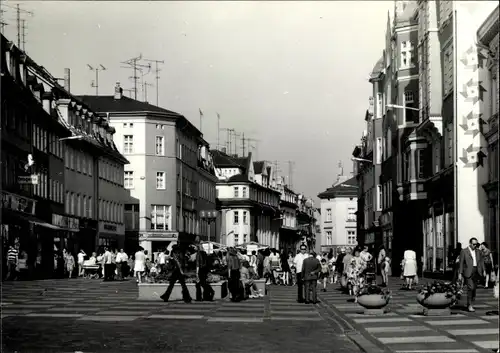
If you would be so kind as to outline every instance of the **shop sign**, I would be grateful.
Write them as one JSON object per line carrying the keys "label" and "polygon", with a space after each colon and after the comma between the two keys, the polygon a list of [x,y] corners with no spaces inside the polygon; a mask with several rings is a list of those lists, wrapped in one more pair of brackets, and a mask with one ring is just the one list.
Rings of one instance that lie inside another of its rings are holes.
{"label": "shop sign", "polygon": [[99,222],[99,232],[102,233],[109,233],[118,235],[120,234],[124,234],[125,232],[124,225],[122,224],[117,224],[109,223]]}
{"label": "shop sign", "polygon": [[65,216],[57,214],[53,214],[52,217],[52,224],[64,229],[75,230],[79,230],[79,219],[77,218]]}
{"label": "shop sign", "polygon": [[173,240],[177,240],[178,238],[178,233],[176,232],[170,232],[168,233],[141,233],[139,236],[139,241],[156,240],[161,241],[166,240],[164,241]]}
{"label": "shop sign", "polygon": [[6,209],[10,209],[16,211],[32,215],[36,214],[35,213],[35,209],[36,201],[32,199],[27,198],[17,195],[9,193],[2,191],[2,208]]}
{"label": "shop sign", "polygon": [[39,183],[39,175],[37,174],[32,174],[34,175],[22,176],[18,176],[18,184],[25,185],[38,185]]}

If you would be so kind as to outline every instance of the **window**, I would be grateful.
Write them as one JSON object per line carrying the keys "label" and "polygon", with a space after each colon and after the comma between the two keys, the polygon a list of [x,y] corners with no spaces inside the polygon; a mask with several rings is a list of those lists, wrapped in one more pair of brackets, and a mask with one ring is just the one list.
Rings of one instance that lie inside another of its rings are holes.
{"label": "window", "polygon": [[234,211],[233,213],[234,221],[233,219],[233,224],[239,224],[239,211]]}
{"label": "window", "polygon": [[332,231],[326,231],[326,236],[327,240],[326,238],[327,244],[325,245],[332,245]]}
{"label": "window", "polygon": [[376,162],[377,164],[381,164],[382,162],[382,154],[383,150],[382,145],[382,139],[381,137],[377,137],[376,142]]}
{"label": "window", "polygon": [[129,189],[135,188],[134,187],[134,172],[132,171],[125,171],[124,174],[124,188]]}
{"label": "window", "polygon": [[155,154],[159,156],[163,156],[164,154],[164,137],[162,136],[156,136],[155,145]]}
{"label": "window", "polygon": [[405,91],[404,94],[404,99],[405,105],[409,103],[414,103],[414,96],[412,91]]}
{"label": "window", "polygon": [[247,187],[243,187],[242,190],[242,197],[245,198],[247,197]]}
{"label": "window", "polygon": [[151,230],[170,230],[170,206],[164,205],[151,205]]}
{"label": "window", "polygon": [[413,56],[413,51],[414,49],[412,43],[409,41],[405,41],[401,42],[401,54],[400,69],[407,69],[411,67],[412,66]]}
{"label": "window", "polygon": [[348,230],[347,233],[347,244],[350,245],[357,245],[356,236],[356,235],[355,231],[351,230]]}
{"label": "window", "polygon": [[377,185],[377,194],[376,207],[376,211],[381,211],[382,209],[382,204],[383,194],[382,187],[379,183],[379,185]]}
{"label": "window", "polygon": [[386,143],[386,159],[390,157],[392,154],[392,134],[390,128],[387,130]]}
{"label": "window", "polygon": [[234,188],[234,197],[237,198],[239,197],[239,188],[240,187],[236,186]]}
{"label": "window", "polygon": [[443,96],[447,96],[453,89],[453,79],[454,75],[453,72],[454,68],[453,63],[453,46],[451,43],[443,49],[444,56],[443,61],[443,82],[444,80],[443,88],[444,86]]}
{"label": "window", "polygon": [[75,215],[75,197],[74,193],[70,193],[70,202],[69,213],[73,215],[74,213]]}
{"label": "window", "polygon": [[133,135],[124,135],[124,142],[123,153],[126,154],[132,154],[133,152]]}
{"label": "window", "polygon": [[347,221],[350,222],[356,221],[356,209],[352,207],[349,207],[348,210],[348,216]]}
{"label": "window", "polygon": [[92,197],[88,197],[88,200],[87,205],[88,209],[87,213],[89,218],[93,218],[93,204]]}
{"label": "window", "polygon": [[238,234],[234,234],[234,245],[240,244],[239,243],[239,236]]}
{"label": "window", "polygon": [[332,209],[330,208],[329,207],[326,211],[326,220],[327,222],[331,222],[332,220]]}
{"label": "window", "polygon": [[418,170],[417,177],[418,179],[422,179],[425,178],[425,151],[424,149],[421,149],[417,150],[417,172]]}
{"label": "window", "polygon": [[497,77],[498,69],[498,63],[492,67],[491,70],[490,98],[491,102],[491,114],[489,115],[493,115],[499,112],[499,105],[500,99],[498,89],[498,75]]}
{"label": "window", "polygon": [[383,94],[381,93],[377,93],[377,99],[376,114],[376,118],[381,118],[383,115],[382,108],[383,110]]}
{"label": "window", "polygon": [[246,243],[247,241],[247,234],[244,234],[243,237],[243,243]]}
{"label": "window", "polygon": [[165,172],[157,172],[156,175],[156,189],[160,189],[162,190],[166,188],[165,183]]}
{"label": "window", "polygon": [[244,225],[248,224],[247,221],[248,223],[247,215],[248,217],[248,213],[247,211],[243,211],[243,224],[246,224]]}

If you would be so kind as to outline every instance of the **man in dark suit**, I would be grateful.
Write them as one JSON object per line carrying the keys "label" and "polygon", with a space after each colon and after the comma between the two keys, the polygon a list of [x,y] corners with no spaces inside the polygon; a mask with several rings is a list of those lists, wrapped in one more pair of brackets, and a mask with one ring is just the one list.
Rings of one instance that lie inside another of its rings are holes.
{"label": "man in dark suit", "polygon": [[[317,284],[318,276],[321,271],[321,264],[316,257],[316,254],[313,250],[310,254],[310,257],[306,258],[303,262],[302,269],[302,273],[303,279],[305,283],[305,303],[308,304],[312,302],[313,304],[317,303]],[[311,290],[312,292],[312,301],[310,300],[311,296]]]}
{"label": "man in dark suit", "polygon": [[459,280],[465,279],[465,282],[467,286],[467,308],[469,312],[474,312],[473,304],[476,296],[476,292],[477,282],[480,276],[484,274],[484,266],[482,257],[479,248],[479,244],[477,238],[471,238],[469,242],[469,246],[461,250],[459,260]]}

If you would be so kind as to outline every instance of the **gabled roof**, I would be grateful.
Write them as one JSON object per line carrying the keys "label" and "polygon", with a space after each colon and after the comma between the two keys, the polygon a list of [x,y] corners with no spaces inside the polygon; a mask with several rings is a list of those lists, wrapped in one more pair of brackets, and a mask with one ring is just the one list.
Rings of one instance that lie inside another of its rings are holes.
{"label": "gabled roof", "polygon": [[218,150],[214,150],[210,152],[212,152],[213,162],[215,167],[218,168],[232,168],[243,167],[237,163],[234,159],[234,158],[230,156],[225,153]]}
{"label": "gabled roof", "polygon": [[323,193],[318,194],[318,198],[323,199],[344,198],[348,198],[357,197],[358,189],[356,177],[354,177],[325,190]]}
{"label": "gabled roof", "polygon": [[262,173],[264,166],[264,161],[255,161],[257,162],[253,162],[254,169],[254,173],[257,174],[262,174]]}
{"label": "gabled roof", "polygon": [[181,117],[182,115],[178,113],[144,102],[129,98],[130,97],[123,96],[119,99],[117,99],[113,96],[101,96],[83,95],[77,97],[82,100],[93,110],[101,113],[124,112],[151,112],[162,113],[174,117]]}

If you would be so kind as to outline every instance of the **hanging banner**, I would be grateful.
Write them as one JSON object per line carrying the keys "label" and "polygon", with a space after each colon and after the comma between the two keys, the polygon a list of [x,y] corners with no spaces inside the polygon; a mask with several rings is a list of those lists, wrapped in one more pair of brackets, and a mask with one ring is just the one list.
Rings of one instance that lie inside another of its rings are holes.
{"label": "hanging banner", "polygon": [[[470,236],[475,236],[480,242],[484,241],[485,232],[484,225],[488,207],[485,193],[481,186],[487,182],[487,142],[484,137],[484,117],[488,115],[490,89],[487,77],[486,59],[487,53],[476,45],[477,41],[477,30],[498,4],[494,2],[484,1],[453,1],[454,12],[451,24],[453,28],[453,41],[450,45],[456,46],[453,51],[455,74],[454,96],[456,109],[454,117],[455,134],[456,192],[455,203],[457,240],[463,244],[468,244]],[[445,47],[442,52],[447,52]]]}

